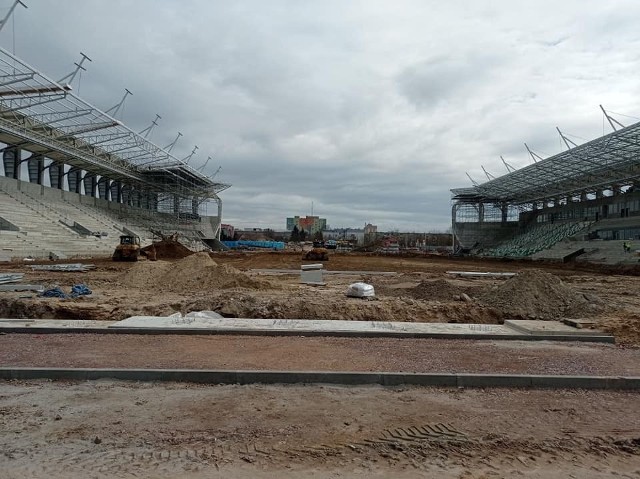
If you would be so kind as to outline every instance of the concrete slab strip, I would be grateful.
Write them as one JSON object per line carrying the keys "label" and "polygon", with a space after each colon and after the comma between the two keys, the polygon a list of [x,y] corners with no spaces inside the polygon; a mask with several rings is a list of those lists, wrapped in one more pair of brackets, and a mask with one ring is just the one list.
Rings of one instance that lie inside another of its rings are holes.
{"label": "concrete slab strip", "polygon": [[574,327],[559,321],[516,320],[505,320],[504,325],[518,331],[526,334],[547,335],[563,335],[598,336],[603,334],[602,331],[593,329],[579,328]]}
{"label": "concrete slab strip", "polygon": [[538,375],[427,373],[343,372],[298,371],[200,370],[160,369],[28,368],[15,368],[5,367],[0,369],[0,380],[31,380],[38,379],[83,381],[105,379],[152,382],[189,382],[209,384],[330,384],[351,386],[374,385],[391,386],[408,385],[431,387],[487,388],[575,389],[640,390],[640,377],[576,376]]}
{"label": "concrete slab strip", "polygon": [[403,322],[322,320],[247,318],[187,317],[134,316],[121,321],[0,319],[0,331],[16,333],[70,333],[159,334],[289,336],[375,337],[424,338],[493,340],[536,340],[614,342],[614,338],[599,331],[575,329],[558,322],[539,322],[546,323],[543,329],[537,330],[518,325],[518,321],[507,321],[505,325],[487,324],[417,323]]}

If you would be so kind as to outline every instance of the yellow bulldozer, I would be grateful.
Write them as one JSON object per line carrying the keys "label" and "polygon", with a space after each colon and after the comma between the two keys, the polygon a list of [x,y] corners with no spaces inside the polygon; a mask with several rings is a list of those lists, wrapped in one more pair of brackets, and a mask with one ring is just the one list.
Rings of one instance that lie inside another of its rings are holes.
{"label": "yellow bulldozer", "polygon": [[328,250],[324,246],[324,242],[318,241],[313,241],[313,248],[305,253],[303,256],[303,260],[320,261],[328,261],[329,257]]}
{"label": "yellow bulldozer", "polygon": [[140,254],[140,237],[133,235],[122,235],[120,238],[120,242],[117,246],[112,256],[113,261],[138,261]]}

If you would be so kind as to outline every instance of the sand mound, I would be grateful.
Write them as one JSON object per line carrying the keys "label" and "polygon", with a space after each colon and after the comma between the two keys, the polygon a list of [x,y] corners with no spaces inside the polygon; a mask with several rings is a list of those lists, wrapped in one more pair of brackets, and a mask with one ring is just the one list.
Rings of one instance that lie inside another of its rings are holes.
{"label": "sand mound", "polygon": [[481,302],[498,310],[507,316],[518,318],[555,319],[565,317],[580,317],[597,309],[598,298],[592,296],[588,297],[562,282],[558,277],[540,270],[528,270],[520,273],[500,285],[493,288],[479,297]]}
{"label": "sand mound", "polygon": [[154,247],[156,251],[156,257],[158,260],[169,259],[179,259],[184,258],[193,254],[194,253],[178,241],[167,239],[169,240],[164,240],[154,243],[141,249],[142,252],[147,251]]}
{"label": "sand mound", "polygon": [[205,252],[191,254],[178,261],[172,263],[164,261],[150,262],[146,261],[136,263],[122,279],[124,285],[152,290],[167,291],[186,294],[190,293],[232,288],[269,289],[273,286],[268,282],[255,280],[233,267],[226,265],[219,265]]}

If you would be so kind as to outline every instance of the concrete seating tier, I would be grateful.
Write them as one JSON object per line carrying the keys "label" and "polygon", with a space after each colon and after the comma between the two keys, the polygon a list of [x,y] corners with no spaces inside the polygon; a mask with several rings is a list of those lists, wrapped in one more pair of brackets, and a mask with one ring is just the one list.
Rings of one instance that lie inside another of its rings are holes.
{"label": "concrete seating tier", "polygon": [[200,221],[176,220],[175,215],[156,212],[34,184],[0,176],[0,216],[5,222],[0,221],[0,256],[18,258],[30,256],[36,258],[47,258],[50,252],[71,258],[76,257],[111,256],[121,234],[135,234],[140,236],[143,246],[151,243],[154,238],[152,231],[159,231],[164,235],[179,233],[180,239],[186,246],[195,251],[210,249],[201,239],[214,237],[219,224],[219,218],[202,217]]}
{"label": "concrete seating tier", "polygon": [[503,243],[492,249],[486,250],[482,253],[484,256],[501,257],[527,257],[544,250],[549,249],[559,242],[565,239],[573,236],[586,229],[590,226],[590,222],[578,221],[576,222],[569,222],[538,225],[515,237]]}

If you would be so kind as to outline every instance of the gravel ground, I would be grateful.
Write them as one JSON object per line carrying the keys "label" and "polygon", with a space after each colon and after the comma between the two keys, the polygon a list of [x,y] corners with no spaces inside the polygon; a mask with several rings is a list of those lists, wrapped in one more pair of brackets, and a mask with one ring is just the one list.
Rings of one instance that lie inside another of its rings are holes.
{"label": "gravel ground", "polygon": [[178,368],[201,369],[291,370],[500,373],[588,375],[640,375],[640,349],[593,343],[529,342],[523,341],[480,341],[425,339],[290,337],[145,335],[63,334],[42,335],[34,334],[8,334],[0,336],[0,367],[80,367],[111,368]]}

